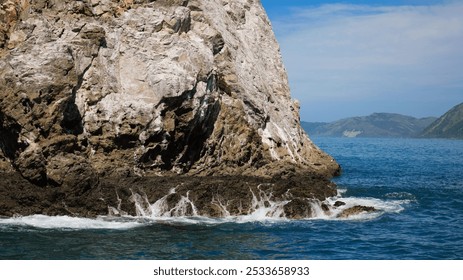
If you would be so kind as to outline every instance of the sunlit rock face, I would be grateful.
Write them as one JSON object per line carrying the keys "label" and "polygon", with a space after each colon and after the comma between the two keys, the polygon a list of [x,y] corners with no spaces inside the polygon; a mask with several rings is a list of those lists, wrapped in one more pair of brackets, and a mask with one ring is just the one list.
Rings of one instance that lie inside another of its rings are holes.
{"label": "sunlit rock face", "polygon": [[99,178],[111,176],[140,176],[174,174],[205,175],[246,175],[270,177],[286,172],[313,172],[328,177],[340,171],[337,163],[314,145],[300,127],[298,102],[291,100],[287,77],[270,23],[259,0],[84,0],[80,1],[60,0],[0,0],[0,167],[3,171],[16,172],[33,184],[40,186],[77,186],[84,191],[95,186]]}

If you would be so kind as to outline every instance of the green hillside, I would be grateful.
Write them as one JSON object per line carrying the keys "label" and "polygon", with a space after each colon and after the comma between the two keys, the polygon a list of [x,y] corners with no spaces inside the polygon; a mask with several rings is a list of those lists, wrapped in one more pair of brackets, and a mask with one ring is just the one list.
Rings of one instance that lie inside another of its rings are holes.
{"label": "green hillside", "polygon": [[375,113],[368,116],[347,118],[330,123],[314,123],[302,122],[302,127],[307,131],[310,136],[352,137],[379,137],[400,138],[415,137],[419,136],[423,129],[437,119],[433,117],[419,119],[414,117],[397,114],[385,113]]}
{"label": "green hillside", "polygon": [[442,116],[435,121],[424,130],[421,136],[428,138],[444,138],[459,139],[463,139],[463,102],[450,110]]}

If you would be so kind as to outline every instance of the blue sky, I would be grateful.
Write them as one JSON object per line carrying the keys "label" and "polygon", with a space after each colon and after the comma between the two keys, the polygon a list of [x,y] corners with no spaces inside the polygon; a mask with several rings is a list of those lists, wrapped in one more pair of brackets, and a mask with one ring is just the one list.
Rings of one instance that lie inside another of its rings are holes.
{"label": "blue sky", "polygon": [[387,112],[404,114],[417,117],[440,116],[455,105],[463,102],[463,1],[431,0],[354,1],[262,0],[263,5],[267,12],[280,45],[283,58],[289,77],[292,97],[301,102],[301,121],[332,121],[351,116],[368,115],[375,112]]}

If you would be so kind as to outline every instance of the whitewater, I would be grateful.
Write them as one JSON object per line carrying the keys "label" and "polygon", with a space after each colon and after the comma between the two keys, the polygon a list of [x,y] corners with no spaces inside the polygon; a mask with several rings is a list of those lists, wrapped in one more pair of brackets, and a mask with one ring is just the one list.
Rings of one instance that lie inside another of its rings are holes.
{"label": "whitewater", "polygon": [[[168,209],[163,198],[151,204],[141,195],[134,200],[137,216],[128,216],[118,212],[117,208],[110,209],[109,215],[90,219],[65,216],[51,217],[40,215],[6,218],[0,218],[0,259],[256,259],[459,259],[463,257],[463,214],[461,169],[463,171],[463,142],[442,140],[372,139],[320,138],[315,140],[322,148],[332,154],[343,167],[344,174],[335,180],[339,187],[338,195],[323,202],[313,201],[314,216],[309,219],[294,221],[282,217],[281,210],[285,201],[275,202],[265,193],[254,194],[252,211],[242,216],[227,215],[225,206],[223,218],[210,218],[198,216],[194,205],[186,194],[175,207]],[[379,211],[362,213],[344,218],[339,217],[340,211],[356,205],[371,206]],[[346,204],[333,208],[334,202],[342,200]],[[322,203],[331,210],[322,209]],[[223,202],[217,201],[218,207]]]}

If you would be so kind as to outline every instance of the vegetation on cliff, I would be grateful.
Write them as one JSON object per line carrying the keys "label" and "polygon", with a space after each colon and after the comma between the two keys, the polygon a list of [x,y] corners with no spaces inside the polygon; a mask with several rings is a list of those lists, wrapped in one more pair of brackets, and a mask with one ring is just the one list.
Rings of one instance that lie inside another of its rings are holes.
{"label": "vegetation on cliff", "polygon": [[431,124],[422,132],[421,136],[428,138],[442,138],[459,139],[463,139],[463,102],[451,109]]}

